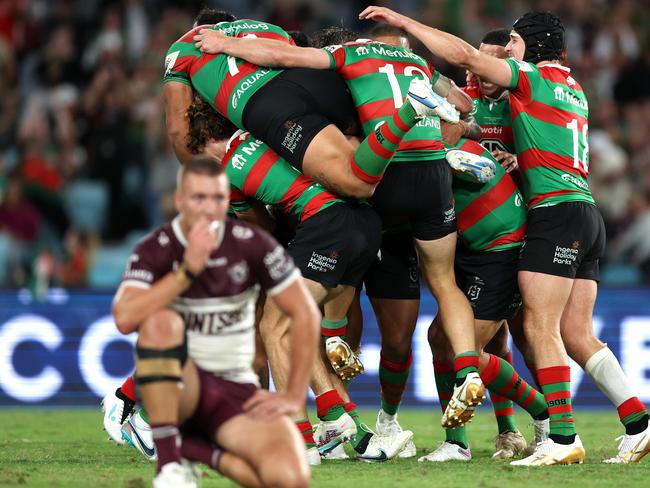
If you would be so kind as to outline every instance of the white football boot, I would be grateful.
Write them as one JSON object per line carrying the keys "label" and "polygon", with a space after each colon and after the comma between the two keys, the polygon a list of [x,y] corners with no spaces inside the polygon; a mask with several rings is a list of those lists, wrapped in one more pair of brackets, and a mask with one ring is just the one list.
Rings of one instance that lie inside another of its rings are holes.
{"label": "white football boot", "polygon": [[467,374],[463,382],[460,386],[455,386],[452,397],[441,419],[441,425],[445,428],[451,428],[463,426],[472,419],[475,414],[475,409],[485,398],[485,388],[479,375],[476,371]]}
{"label": "white football boot", "polygon": [[529,456],[520,460],[509,463],[514,466],[538,466],[559,465],[582,464],[585,458],[585,451],[581,441],[578,435],[576,435],[573,443],[567,445],[555,443],[550,437],[537,445],[533,453]]}
{"label": "white football boot", "polygon": [[457,149],[446,150],[445,157],[448,163],[454,170],[471,175],[472,178],[481,183],[485,183],[490,181],[496,176],[496,166],[494,162],[488,158],[470,152]]}
{"label": "white football boot", "polygon": [[124,440],[129,444],[134,447],[147,459],[152,461],[157,459],[156,450],[151,427],[142,416],[142,409],[140,409],[127,420],[122,427],[121,434]]}
{"label": "white football boot", "polygon": [[618,438],[620,441],[618,448],[618,454],[614,457],[603,461],[604,463],[611,464],[624,464],[637,463],[646,455],[650,452],[650,424],[645,430],[640,433],[633,435],[628,435],[626,434]]}
{"label": "white football boot", "polygon": [[519,431],[515,432],[509,431],[508,432],[500,433],[495,439],[495,451],[492,456],[493,459],[511,459],[523,453],[527,446],[527,442],[523,436]]}
{"label": "white football boot", "polygon": [[352,436],[356,435],[357,431],[356,424],[350,415],[345,412],[339,419],[332,421],[327,421],[321,420],[317,427],[314,437],[317,443],[318,452],[322,455],[326,455],[339,445],[349,440]]}
{"label": "white football boot", "polygon": [[433,451],[425,456],[418,458],[418,462],[442,462],[455,461],[466,462],[470,461],[472,457],[470,449],[466,449],[456,444],[448,442],[444,442]]}
{"label": "white football boot", "polygon": [[414,432],[407,430],[396,433],[386,435],[372,434],[363,453],[357,452],[357,459],[361,461],[370,463],[383,462],[393,458],[397,456],[411,439]]}
{"label": "white football boot", "polygon": [[[327,460],[344,460],[349,458],[344,448],[343,443],[340,443],[328,452],[321,455],[321,458]],[[314,438],[317,444],[323,444],[324,432],[321,423],[318,423],[314,429]]]}
{"label": "white football boot", "polygon": [[134,403],[122,395],[118,397],[119,388],[115,391],[107,394],[101,401],[102,410],[104,414],[103,421],[103,427],[109,435],[110,439],[119,444],[126,443],[122,436],[121,431],[122,425],[133,412]]}
{"label": "white football boot", "polygon": [[153,488],[198,488],[198,484],[193,472],[188,466],[173,462],[164,465],[153,481]]}
{"label": "white football boot", "polygon": [[[382,435],[395,434],[403,431],[403,430],[397,419],[397,414],[393,416],[388,414],[381,409],[380,409],[377,416],[376,427],[376,433]],[[398,458],[410,458],[416,456],[417,452],[416,447],[413,440],[409,440],[405,446],[398,454]]]}
{"label": "white football boot", "polygon": [[460,119],[460,115],[453,105],[445,98],[434,92],[429,82],[419,78],[415,78],[410,82],[407,98],[419,117],[433,116],[437,116],[446,121],[454,124],[458,123]]}

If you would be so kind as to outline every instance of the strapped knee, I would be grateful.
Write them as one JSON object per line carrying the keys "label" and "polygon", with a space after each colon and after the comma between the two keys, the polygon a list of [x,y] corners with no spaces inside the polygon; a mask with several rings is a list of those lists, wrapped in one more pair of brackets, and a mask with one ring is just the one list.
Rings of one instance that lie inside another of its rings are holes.
{"label": "strapped knee", "polygon": [[172,348],[160,350],[141,347],[136,347],[136,368],[135,377],[137,385],[143,385],[155,382],[180,382],[182,369],[187,359],[187,347],[185,342],[182,345]]}

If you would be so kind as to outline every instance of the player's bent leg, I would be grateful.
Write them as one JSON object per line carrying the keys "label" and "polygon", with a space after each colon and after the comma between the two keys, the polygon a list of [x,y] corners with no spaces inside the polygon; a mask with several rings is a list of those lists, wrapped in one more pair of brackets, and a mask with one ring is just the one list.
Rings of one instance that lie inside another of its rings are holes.
{"label": "player's bent leg", "polygon": [[211,468],[234,481],[239,485],[247,487],[261,487],[263,486],[255,470],[242,458],[232,453],[224,451],[213,443],[209,442],[202,437],[196,436],[184,436],[182,440],[181,451],[184,460],[201,463]]}
{"label": "player's bent leg", "polygon": [[302,172],[327,188],[341,195],[356,198],[366,198],[371,197],[378,182],[368,183],[361,180],[353,173],[350,163],[355,153],[353,148],[342,133],[333,125],[328,125],[313,138],[306,150],[302,165]]}
{"label": "player's bent leg", "polygon": [[301,438],[291,421],[283,415],[272,420],[259,421],[246,415],[237,415],[221,425],[216,434],[216,441],[226,451],[241,458],[254,469],[262,485],[285,488],[304,487],[309,486],[310,478],[310,469],[305,456]]}
{"label": "player's bent leg", "polygon": [[[515,421],[513,405],[513,401],[509,398],[500,394],[497,389],[488,384],[484,375],[485,369],[489,367],[491,357],[501,358],[507,365],[512,366],[512,359],[507,348],[508,340],[508,330],[504,320],[476,320],[476,338],[478,350],[486,349],[491,345],[495,355],[484,352],[481,353],[479,363],[482,380],[490,392],[490,397],[497,422],[498,433],[495,439],[495,451],[492,456],[495,459],[510,459],[523,452],[527,445],[526,441],[518,429]],[[544,411],[545,405],[541,396]],[[510,362],[505,358],[510,357]]]}
{"label": "player's bent leg", "polygon": [[475,349],[474,318],[471,307],[465,295],[456,285],[453,264],[457,238],[457,233],[453,232],[437,240],[427,241],[417,239],[416,244],[422,270],[430,290],[438,302],[440,318],[446,334],[455,354],[454,367],[456,374],[456,387],[453,396],[442,419],[443,426],[452,427],[463,425],[473,417],[475,407],[485,398],[485,390],[478,374],[478,355]]}
{"label": "player's bent leg", "polygon": [[180,463],[180,454],[175,442],[178,435],[178,424],[181,372],[186,357],[184,327],[183,319],[176,312],[166,309],[154,313],[141,324],[136,348],[136,379],[151,426],[158,459],[158,470],[160,471],[164,465],[172,463],[176,464]]}
{"label": "player's bent leg", "polygon": [[632,388],[618,361],[610,349],[593,335],[592,315],[597,292],[595,280],[575,279],[570,297],[561,320],[561,331],[569,356],[576,361],[599,388],[609,399],[617,409],[619,418],[625,429],[625,434],[619,446],[617,455],[605,462],[621,464],[637,462],[650,452],[650,429],[648,425],[649,418],[647,408],[633,392]]}

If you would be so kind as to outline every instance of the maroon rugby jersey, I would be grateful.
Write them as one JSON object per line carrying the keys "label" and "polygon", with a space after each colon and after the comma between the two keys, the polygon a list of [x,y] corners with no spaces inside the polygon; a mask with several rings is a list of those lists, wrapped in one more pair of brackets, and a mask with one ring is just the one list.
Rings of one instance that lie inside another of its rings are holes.
{"label": "maroon rugby jersey", "polygon": [[[251,368],[255,351],[255,307],[261,286],[270,297],[284,290],[299,277],[300,273],[283,247],[264,231],[243,222],[227,219],[218,247],[211,254],[206,267],[186,291],[172,302],[171,308],[181,314],[186,324],[189,356],[200,368],[232,381],[257,384],[257,377]],[[147,288],[171,271],[176,269],[183,260],[186,242],[180,226],[180,217],[176,217],[171,223],[158,228],[139,242],[129,260],[120,287],[131,286]]]}

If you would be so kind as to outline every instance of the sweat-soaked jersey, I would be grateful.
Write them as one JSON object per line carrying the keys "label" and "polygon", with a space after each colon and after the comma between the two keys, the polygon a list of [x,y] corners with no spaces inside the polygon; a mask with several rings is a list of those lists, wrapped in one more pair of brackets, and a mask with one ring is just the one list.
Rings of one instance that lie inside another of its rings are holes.
{"label": "sweat-soaked jersey", "polygon": [[205,54],[195,47],[193,37],[202,29],[213,29],[231,37],[256,37],[277,40],[293,44],[291,37],[280,27],[260,21],[243,19],[232,22],[224,22],[214,25],[199,26],[189,31],[171,45],[166,55],[163,82],[176,81],[191,85],[205,101],[237,126],[243,129],[242,120],[243,110],[249,99],[265,84],[284,70],[278,69],[264,68],[225,54]]}
{"label": "sweat-soaked jersey", "polygon": [[480,144],[486,148],[491,152],[497,150],[505,151],[513,154],[515,153],[513,133],[512,132],[508,92],[504,91],[503,95],[497,99],[492,99],[482,95],[479,85],[471,85],[462,89],[472,100],[473,108],[470,114],[474,117],[476,123],[480,126],[481,132]]}
{"label": "sweat-soaked jersey", "polygon": [[[206,267],[196,278],[187,290],[173,300],[170,307],[181,315],[185,323],[187,334],[188,355],[202,369],[231,381],[258,384],[258,378],[252,368],[255,351],[255,310],[260,287],[270,296],[276,295],[284,290],[300,276],[300,272],[282,246],[263,230],[242,222],[227,219],[223,226],[218,247],[211,253]],[[176,217],[171,223],[161,226],[139,242],[130,258],[123,276],[120,288],[131,286],[148,288],[182,263],[187,243],[180,224],[180,217]]]}
{"label": "sweat-soaked jersey", "polygon": [[[403,104],[413,77],[417,76],[435,83],[440,75],[437,71],[432,74],[428,64],[424,59],[405,48],[368,40],[361,40],[353,42],[324,48],[330,57],[330,69],[336,70],[344,79],[349,88],[359,116],[365,136],[371,134],[380,123],[391,118],[395,110]],[[393,158],[392,162],[430,160],[444,158],[444,152],[439,117],[431,116],[420,121],[408,131]]]}
{"label": "sweat-soaked jersey", "polygon": [[526,208],[521,194],[513,179],[491,155],[489,151],[475,141],[462,138],[455,147],[459,149],[493,160],[496,167],[496,176],[488,183],[480,183],[461,173],[455,175],[452,186],[455,202],[456,215],[459,237],[470,251],[497,251],[520,246],[524,238],[526,227]]}
{"label": "sweat-soaked jersey", "polygon": [[515,146],[524,186],[523,191],[529,209],[564,202],[581,201],[594,204],[587,181],[589,160],[588,145],[588,104],[582,88],[570,74],[570,69],[558,64],[548,64],[540,66],[511,58],[506,60],[512,70],[512,80],[510,86],[510,107]]}
{"label": "sweat-soaked jersey", "polygon": [[280,206],[284,213],[293,215],[301,221],[305,220],[333,204],[343,201],[339,197],[311,179],[305,176],[283,159],[266,144],[250,135],[248,132],[238,131],[229,141],[227,150],[222,162],[230,181],[231,189],[231,207],[236,211],[244,211],[250,208],[250,200],[255,199],[266,205]]}

